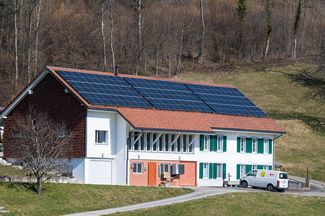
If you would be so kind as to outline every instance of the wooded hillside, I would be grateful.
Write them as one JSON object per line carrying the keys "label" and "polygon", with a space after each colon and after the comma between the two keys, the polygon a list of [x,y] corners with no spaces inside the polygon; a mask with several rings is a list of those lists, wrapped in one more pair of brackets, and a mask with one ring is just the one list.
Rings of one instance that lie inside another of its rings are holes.
{"label": "wooded hillside", "polygon": [[165,76],[171,77],[182,71],[183,64],[225,64],[237,61],[259,61],[263,59],[292,59],[313,60],[317,59],[325,45],[325,0],[164,0],[0,0],[0,106],[6,105],[13,96],[42,69],[47,65],[71,67],[112,71],[118,64],[120,72],[125,73]]}

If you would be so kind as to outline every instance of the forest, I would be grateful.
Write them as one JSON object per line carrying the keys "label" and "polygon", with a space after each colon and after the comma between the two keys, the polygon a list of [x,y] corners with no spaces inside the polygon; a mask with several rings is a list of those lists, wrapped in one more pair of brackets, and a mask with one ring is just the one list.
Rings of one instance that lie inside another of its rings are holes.
{"label": "forest", "polygon": [[182,72],[185,66],[192,65],[224,65],[236,62],[285,61],[296,61],[321,62],[325,52],[325,0],[162,0],[0,0],[0,106],[4,106],[38,73],[47,65],[107,71],[114,71],[118,69],[120,73],[126,73],[138,75],[148,75],[160,77],[172,77]]}

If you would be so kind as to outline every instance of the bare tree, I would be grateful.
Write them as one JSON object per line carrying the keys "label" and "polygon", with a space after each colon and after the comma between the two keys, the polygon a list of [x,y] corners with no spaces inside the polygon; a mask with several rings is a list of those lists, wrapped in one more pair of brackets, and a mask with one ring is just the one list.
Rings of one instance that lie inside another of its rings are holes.
{"label": "bare tree", "polygon": [[268,55],[270,43],[272,31],[272,14],[273,0],[266,0],[265,10],[266,12],[266,30],[267,28],[266,36],[266,40],[265,47],[262,59],[266,59]]}
{"label": "bare tree", "polygon": [[136,16],[137,30],[138,34],[137,35],[137,59],[135,71],[136,75],[138,74],[138,68],[140,64],[140,61],[143,49],[142,42],[142,36],[143,20],[143,16],[144,4],[143,0],[136,0],[135,5]]}
{"label": "bare tree", "polygon": [[186,18],[188,7],[188,3],[185,1],[183,2],[182,15],[181,29],[180,36],[179,47],[177,59],[175,74],[176,76],[180,69],[182,53],[183,45],[183,41],[185,28],[185,24]]}
{"label": "bare tree", "polygon": [[243,33],[245,20],[247,12],[247,0],[238,0],[238,4],[237,11],[239,19],[239,48],[238,48],[241,59],[243,56]]}
{"label": "bare tree", "polygon": [[38,194],[42,194],[42,189],[43,183],[54,175],[56,175],[62,171],[62,167],[64,163],[62,159],[68,157],[70,150],[70,143],[69,145],[70,136],[65,126],[52,120],[49,116],[43,113],[39,112],[32,108],[29,108],[29,110],[25,116],[17,122],[17,130],[14,136],[16,150],[25,167],[36,179],[35,187]]}
{"label": "bare tree", "polygon": [[34,70],[34,76],[36,75],[38,68],[38,57],[39,41],[39,34],[40,22],[42,6],[42,0],[39,0],[37,9],[36,24],[35,42],[35,49],[34,64],[35,69]]}
{"label": "bare tree", "polygon": [[204,11],[204,4],[203,0],[200,0],[200,9],[201,25],[201,31],[199,50],[198,58],[198,62],[201,63],[203,62],[204,42],[205,44],[205,28]]}
{"label": "bare tree", "polygon": [[17,15],[19,10],[18,7],[18,0],[15,0],[13,1],[14,5],[14,33],[15,55],[15,88],[19,87],[18,86],[19,78],[18,61],[18,28]]}
{"label": "bare tree", "polygon": [[113,37],[114,24],[113,15],[113,0],[109,0],[109,11],[110,17],[109,15],[110,23],[110,46],[111,52],[112,64],[112,68],[115,74],[116,70],[115,61],[115,56],[113,42],[114,44]]}
{"label": "bare tree", "polygon": [[297,51],[297,36],[302,20],[302,16],[304,8],[304,0],[299,0],[299,1],[296,13],[293,29],[293,40],[292,57],[294,59],[296,59]]}
{"label": "bare tree", "polygon": [[106,44],[105,27],[104,16],[105,18],[105,0],[101,0],[100,5],[100,17],[101,29],[102,45],[103,51],[103,55],[104,71],[108,70],[107,69],[107,55]]}

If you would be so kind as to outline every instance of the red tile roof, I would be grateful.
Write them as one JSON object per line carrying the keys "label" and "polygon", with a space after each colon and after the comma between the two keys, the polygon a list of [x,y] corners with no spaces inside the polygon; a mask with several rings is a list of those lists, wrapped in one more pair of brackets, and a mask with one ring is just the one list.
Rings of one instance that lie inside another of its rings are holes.
{"label": "red tile roof", "polygon": [[[142,129],[174,131],[211,132],[215,129],[232,130],[241,130],[263,132],[285,133],[285,131],[276,124],[272,119],[268,118],[226,115],[211,113],[192,112],[149,109],[124,107],[108,106],[90,104],[62,78],[55,72],[59,70],[92,74],[99,74],[111,76],[115,75],[110,72],[104,72],[85,70],[56,67],[48,67],[52,74],[71,90],[89,109],[105,109],[117,111],[136,129]],[[157,78],[119,74],[119,76],[158,80],[168,80],[163,78]],[[224,84],[219,85],[208,83],[199,83],[201,84],[215,86],[231,87],[235,88],[235,86]],[[167,79],[171,81],[197,84],[197,82],[190,82]]]}
{"label": "red tile roof", "polygon": [[136,129],[167,130],[199,132],[211,132],[215,129],[232,130],[241,130],[263,132],[285,133],[285,131],[276,124],[272,119],[268,118],[247,117],[243,116],[236,116],[216,114],[193,112],[175,111],[161,110],[119,107],[115,109],[127,120]]}

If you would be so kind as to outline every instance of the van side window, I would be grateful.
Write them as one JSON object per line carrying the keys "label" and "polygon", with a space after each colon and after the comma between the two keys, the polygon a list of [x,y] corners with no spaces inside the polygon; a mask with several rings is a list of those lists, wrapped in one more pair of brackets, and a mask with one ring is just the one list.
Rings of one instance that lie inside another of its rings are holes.
{"label": "van side window", "polygon": [[254,176],[254,178],[257,174],[257,170],[253,170],[249,173],[248,174],[247,176]]}

